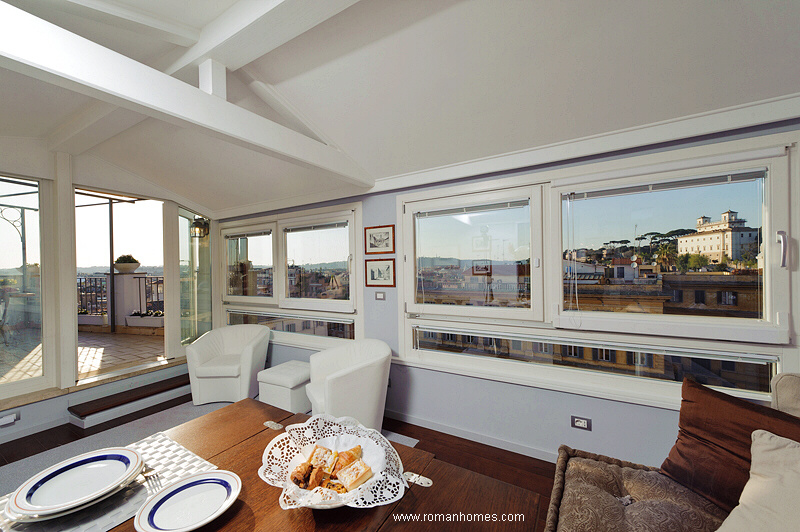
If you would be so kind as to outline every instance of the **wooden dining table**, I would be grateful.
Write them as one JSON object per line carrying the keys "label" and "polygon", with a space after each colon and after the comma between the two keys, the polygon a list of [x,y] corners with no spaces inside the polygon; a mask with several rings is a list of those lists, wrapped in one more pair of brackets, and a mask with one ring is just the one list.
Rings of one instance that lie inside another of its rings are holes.
{"label": "wooden dining table", "polygon": [[[322,510],[303,508],[284,510],[279,505],[280,488],[269,485],[258,476],[264,450],[283,430],[270,428],[264,422],[276,422],[284,427],[305,421],[310,417],[304,414],[294,414],[251,399],[245,399],[165,431],[168,437],[219,468],[236,473],[242,479],[242,489],[236,502],[221,516],[199,530],[207,532],[216,531],[247,532],[260,530],[293,531],[327,530],[334,531],[421,530],[534,530],[539,502],[538,494],[435,459],[433,453],[392,442],[402,461],[404,471],[418,473],[434,482],[429,488],[411,483],[400,501],[371,508],[344,507]],[[133,518],[111,530],[117,532],[134,532]],[[522,515],[522,521],[509,521],[506,515]],[[500,516],[493,520],[486,518],[491,515]]]}

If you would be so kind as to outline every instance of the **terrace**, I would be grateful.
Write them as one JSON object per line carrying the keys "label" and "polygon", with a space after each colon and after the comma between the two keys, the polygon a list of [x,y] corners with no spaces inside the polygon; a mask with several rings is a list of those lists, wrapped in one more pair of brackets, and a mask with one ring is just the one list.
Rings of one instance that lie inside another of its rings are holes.
{"label": "terrace", "polygon": [[[110,275],[77,278],[78,309],[78,331],[77,372],[79,381],[107,373],[120,371],[147,363],[165,360],[163,328],[164,290],[163,277],[140,274],[115,274],[115,302],[110,319],[107,291]],[[26,286],[25,292],[8,289],[4,292],[4,303],[0,314],[5,314],[2,324],[3,342],[0,346],[0,384],[41,376],[43,372],[41,336],[41,321],[39,317],[39,271],[22,280],[22,275],[4,277],[7,286]]]}

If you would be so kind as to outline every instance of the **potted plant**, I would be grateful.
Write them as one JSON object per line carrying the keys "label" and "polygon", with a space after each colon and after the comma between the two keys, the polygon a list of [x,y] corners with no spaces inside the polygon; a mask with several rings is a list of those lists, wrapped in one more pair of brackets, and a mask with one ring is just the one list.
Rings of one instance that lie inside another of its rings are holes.
{"label": "potted plant", "polygon": [[139,311],[132,311],[132,314],[126,317],[126,325],[130,327],[164,327],[163,317],[164,315],[163,311],[155,311],[149,310],[145,312]]}
{"label": "potted plant", "polygon": [[132,273],[141,265],[132,255],[128,254],[126,255],[121,255],[115,260],[114,267],[119,273]]}

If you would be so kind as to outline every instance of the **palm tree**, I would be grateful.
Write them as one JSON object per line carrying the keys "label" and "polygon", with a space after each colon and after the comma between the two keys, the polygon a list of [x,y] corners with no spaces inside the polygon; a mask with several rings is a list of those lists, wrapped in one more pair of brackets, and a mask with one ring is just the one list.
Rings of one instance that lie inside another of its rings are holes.
{"label": "palm tree", "polygon": [[674,245],[674,240],[662,240],[659,244],[657,252],[658,256],[658,263],[662,265],[667,270],[668,270],[677,257],[677,251]]}

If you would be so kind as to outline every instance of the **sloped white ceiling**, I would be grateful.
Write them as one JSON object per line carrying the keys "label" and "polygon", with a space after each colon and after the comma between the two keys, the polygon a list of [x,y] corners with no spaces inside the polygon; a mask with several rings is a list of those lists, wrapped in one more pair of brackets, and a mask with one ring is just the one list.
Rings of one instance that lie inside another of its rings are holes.
{"label": "sloped white ceiling", "polygon": [[[228,101],[264,118],[327,143],[377,181],[376,190],[405,186],[415,174],[563,143],[800,94],[800,83],[795,66],[800,53],[800,3],[763,0],[622,0],[607,2],[592,0],[362,0],[353,4],[340,0],[343,10],[235,72],[228,72]],[[221,216],[232,216],[364,193],[366,188],[349,185],[324,170],[302,166],[187,129],[148,118],[135,126],[110,112],[103,123],[58,146],[83,146],[74,155],[104,164],[78,164],[75,168],[119,168]],[[208,27],[245,5],[232,0],[9,0],[11,4],[143,63],[162,69],[181,57]],[[43,138],[80,115],[94,100],[0,68],[0,136]],[[181,80],[197,84],[197,68],[186,63],[179,72]],[[283,0],[299,10],[307,0]],[[470,175],[471,166],[447,176]],[[127,16],[114,18],[119,9]]]}
{"label": "sloped white ceiling", "polygon": [[86,154],[110,161],[119,161],[121,167],[201,205],[213,205],[214,211],[225,211],[250,207],[260,210],[283,207],[285,200],[301,204],[311,201],[323,201],[337,196],[357,193],[359,189],[343,184],[334,177],[262,154],[188,129],[184,129],[153,119],[148,119],[91,150]]}
{"label": "sloped white ceiling", "polygon": [[360,3],[253,63],[254,69],[308,115],[338,145],[377,178],[421,170],[714,110],[800,91],[800,80],[790,58],[800,56],[800,32],[793,21],[800,20],[800,2],[594,1],[484,1],[375,0]]}
{"label": "sloped white ceiling", "polygon": [[0,137],[21,137],[42,138],[53,128],[82,106],[92,101],[91,99],[62,88],[39,82],[23,75],[0,69]]}

